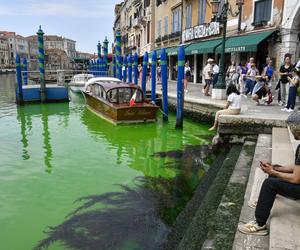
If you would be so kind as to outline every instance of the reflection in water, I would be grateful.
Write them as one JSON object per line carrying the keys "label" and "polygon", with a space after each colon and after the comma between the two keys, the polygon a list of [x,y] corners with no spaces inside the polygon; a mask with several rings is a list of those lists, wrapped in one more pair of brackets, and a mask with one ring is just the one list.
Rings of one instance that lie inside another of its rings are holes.
{"label": "reflection in water", "polygon": [[60,121],[63,121],[59,124],[63,126],[68,126],[69,104],[63,104],[58,105],[54,104],[46,104],[48,105],[40,104],[29,104],[24,106],[17,106],[17,118],[20,124],[21,132],[21,141],[23,146],[22,155],[23,160],[27,160],[31,158],[30,157],[28,150],[29,143],[28,138],[28,132],[32,131],[32,117],[40,117],[42,122],[43,130],[42,134],[43,138],[44,159],[44,163],[46,167],[46,172],[51,173],[52,169],[52,165],[51,161],[53,158],[53,153],[52,149],[50,133],[49,128],[49,117],[53,115],[62,117]]}
{"label": "reflection in water", "polygon": [[51,160],[53,156],[52,151],[52,149],[50,141],[50,135],[48,123],[48,117],[47,110],[43,104],[42,109],[42,118],[41,116],[43,127],[43,140],[44,146],[43,144],[44,152],[44,163],[46,167],[46,172],[51,173],[52,169]]}
{"label": "reflection in water", "polygon": [[[20,124],[21,128],[21,141],[23,146],[22,155],[23,160],[27,160],[31,157],[30,156],[28,152],[28,143],[26,127],[26,120],[23,108],[18,107],[17,110],[17,118]],[[31,122],[30,123],[31,125]]]}
{"label": "reflection in water", "polygon": [[[105,250],[130,249],[140,249],[144,250],[160,249],[163,243],[166,239],[171,226],[177,216],[191,197],[196,186],[207,171],[204,163],[209,164],[215,158],[211,154],[212,150],[212,146],[189,146],[182,150],[156,153],[153,157],[171,157],[175,159],[174,165],[167,167],[172,167],[185,173],[174,178],[168,179],[160,177],[137,177],[133,188],[122,185],[122,191],[89,196],[78,199],[77,202],[83,202],[77,209],[70,214],[62,224],[54,227],[49,227],[47,231],[48,237],[38,243],[34,250],[46,249],[56,242],[62,243],[66,248],[82,250],[92,250],[101,249]],[[193,159],[198,155],[204,155],[202,163]]]}

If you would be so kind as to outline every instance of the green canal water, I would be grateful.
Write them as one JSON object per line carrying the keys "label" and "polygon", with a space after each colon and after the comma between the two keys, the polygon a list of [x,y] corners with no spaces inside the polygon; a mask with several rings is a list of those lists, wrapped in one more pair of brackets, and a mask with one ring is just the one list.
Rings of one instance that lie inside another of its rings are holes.
{"label": "green canal water", "polygon": [[1,75],[0,80],[0,226],[0,250],[56,249],[157,249],[166,237],[176,217],[188,201],[215,158],[210,143],[212,134],[207,132],[208,125],[203,125],[184,120],[184,130],[174,130],[175,116],[171,114],[169,123],[163,123],[160,116],[157,123],[125,126],[115,126],[108,123],[86,109],[83,98],[78,95],[71,95],[72,101],[68,103],[50,104],[35,104],[17,107],[14,102],[14,75],[7,76]]}

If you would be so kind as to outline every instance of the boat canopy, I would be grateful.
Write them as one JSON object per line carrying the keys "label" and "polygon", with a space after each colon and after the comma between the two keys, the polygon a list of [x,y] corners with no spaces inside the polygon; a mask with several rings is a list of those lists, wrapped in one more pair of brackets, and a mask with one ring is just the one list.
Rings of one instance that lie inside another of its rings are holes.
{"label": "boat canopy", "polygon": [[110,90],[110,89],[119,88],[135,88],[133,89],[139,88],[138,86],[134,84],[130,84],[124,83],[118,79],[117,78],[101,77],[95,77],[97,78],[93,78],[88,81],[85,86],[85,89],[87,89],[89,85],[97,84],[102,86],[106,92]]}

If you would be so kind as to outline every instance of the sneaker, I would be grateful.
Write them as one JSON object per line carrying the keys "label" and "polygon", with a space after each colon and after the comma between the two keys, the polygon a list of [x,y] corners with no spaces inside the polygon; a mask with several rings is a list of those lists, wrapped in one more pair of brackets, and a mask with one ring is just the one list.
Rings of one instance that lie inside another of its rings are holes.
{"label": "sneaker", "polygon": [[294,110],[290,108],[285,111],[287,112],[293,112]]}
{"label": "sneaker", "polygon": [[239,224],[238,226],[238,230],[242,233],[252,235],[258,235],[263,236],[268,234],[268,232],[266,228],[266,225],[260,226],[258,225],[256,221],[251,221],[245,224]]}
{"label": "sneaker", "polygon": [[284,111],[284,112],[288,110],[287,108],[283,108],[283,109],[280,110],[283,111]]}

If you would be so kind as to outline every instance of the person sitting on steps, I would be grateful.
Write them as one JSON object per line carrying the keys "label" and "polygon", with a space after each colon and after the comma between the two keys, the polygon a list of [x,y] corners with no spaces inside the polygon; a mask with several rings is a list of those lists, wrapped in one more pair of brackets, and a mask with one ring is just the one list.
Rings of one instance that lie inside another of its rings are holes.
{"label": "person sitting on steps", "polygon": [[270,215],[270,212],[273,206],[276,195],[278,194],[282,196],[292,198],[296,200],[300,200],[300,145],[298,145],[296,152],[295,159],[295,163],[291,166],[273,165],[269,163],[261,162],[260,165],[261,169],[270,176],[266,179],[265,179],[262,185],[257,203],[256,202],[252,205],[248,204],[250,207],[255,208],[255,220],[238,226],[238,230],[244,234],[255,235],[267,235],[268,233],[266,226],[266,223]]}
{"label": "person sitting on steps", "polygon": [[227,100],[225,107],[225,109],[217,111],[216,113],[215,120],[213,126],[209,129],[210,131],[215,130],[217,129],[218,123],[218,119],[220,115],[236,115],[240,114],[241,110],[241,97],[240,93],[237,89],[235,84],[229,84],[228,88],[226,93],[228,97]]}

